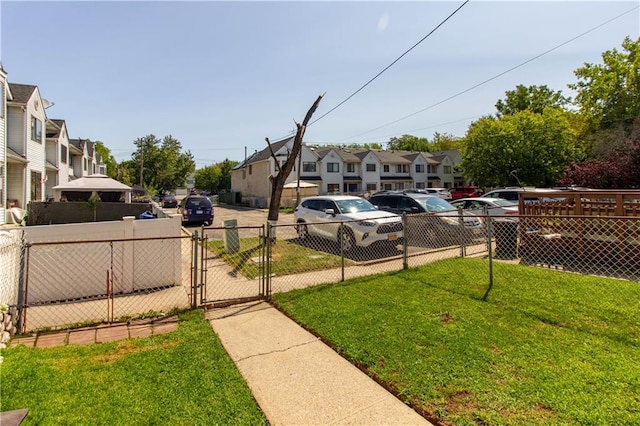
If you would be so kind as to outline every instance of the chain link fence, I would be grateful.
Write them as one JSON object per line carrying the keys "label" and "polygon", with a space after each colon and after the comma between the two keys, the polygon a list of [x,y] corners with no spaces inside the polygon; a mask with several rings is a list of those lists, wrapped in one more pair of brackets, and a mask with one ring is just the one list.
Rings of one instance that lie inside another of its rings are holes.
{"label": "chain link fence", "polygon": [[[356,222],[331,222],[238,227],[234,220],[221,227],[196,228],[192,236],[122,240],[23,243],[19,232],[0,238],[0,261],[2,265],[2,303],[20,305],[20,332],[62,328],[99,323],[108,323],[163,314],[175,309],[237,302],[249,299],[268,298],[271,294],[364,276],[417,267],[427,267],[434,262],[463,257],[479,259],[475,265],[483,270],[488,291],[494,286],[507,286],[531,268],[640,281],[640,218],[554,215],[500,216],[466,215],[461,212],[448,212],[442,215],[425,214],[405,215],[402,220],[372,236],[354,232]],[[518,267],[502,268],[498,264],[512,264]],[[462,272],[451,269],[452,276]]]}

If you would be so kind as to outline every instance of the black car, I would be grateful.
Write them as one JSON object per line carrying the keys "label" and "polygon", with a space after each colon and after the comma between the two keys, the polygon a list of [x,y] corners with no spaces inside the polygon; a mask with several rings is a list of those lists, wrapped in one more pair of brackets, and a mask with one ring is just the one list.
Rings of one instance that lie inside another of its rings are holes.
{"label": "black car", "polygon": [[398,193],[385,193],[375,194],[368,200],[381,210],[399,214],[405,214],[413,216],[407,222],[408,241],[414,241],[418,238],[441,242],[454,243],[464,240],[472,239],[483,232],[483,222],[479,217],[467,212],[462,212],[461,217],[456,207],[438,196],[426,194],[397,192]]}
{"label": "black car", "polygon": [[182,215],[182,220],[183,224],[193,222],[203,223],[208,226],[212,224],[214,219],[214,209],[212,204],[208,197],[195,195],[190,195],[181,200],[178,209],[178,213]]}
{"label": "black car", "polygon": [[162,207],[165,208],[172,207],[176,207],[178,206],[178,202],[176,197],[174,196],[176,195],[167,194],[169,195],[164,195],[162,199]]}

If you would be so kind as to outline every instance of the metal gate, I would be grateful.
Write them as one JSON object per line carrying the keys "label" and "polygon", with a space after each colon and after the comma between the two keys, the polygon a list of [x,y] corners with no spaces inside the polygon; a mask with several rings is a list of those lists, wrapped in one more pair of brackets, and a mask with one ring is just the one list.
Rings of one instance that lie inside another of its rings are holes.
{"label": "metal gate", "polygon": [[227,223],[222,227],[203,227],[193,233],[194,246],[192,274],[193,292],[193,306],[217,306],[251,300],[265,299],[270,296],[269,285],[269,276],[266,270],[267,247],[264,226],[248,226],[240,227]]}

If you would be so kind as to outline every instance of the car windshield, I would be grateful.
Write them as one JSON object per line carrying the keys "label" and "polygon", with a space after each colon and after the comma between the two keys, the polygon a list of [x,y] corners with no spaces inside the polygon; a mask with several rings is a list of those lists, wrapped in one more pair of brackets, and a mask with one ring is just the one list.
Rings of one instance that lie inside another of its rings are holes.
{"label": "car windshield", "polygon": [[337,200],[335,201],[341,213],[356,213],[360,212],[373,211],[378,210],[371,203],[366,200],[362,199],[347,199],[345,200]]}
{"label": "car windshield", "polygon": [[456,208],[448,202],[438,197],[427,197],[423,198],[415,198],[415,200],[425,208],[429,212],[436,212],[456,210]]}

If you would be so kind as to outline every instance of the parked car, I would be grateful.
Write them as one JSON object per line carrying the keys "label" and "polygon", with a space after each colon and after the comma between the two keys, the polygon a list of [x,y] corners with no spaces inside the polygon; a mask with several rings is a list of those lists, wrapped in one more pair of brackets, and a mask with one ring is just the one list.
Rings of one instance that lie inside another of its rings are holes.
{"label": "parked car", "polygon": [[518,204],[508,200],[499,198],[483,197],[473,197],[450,201],[452,205],[457,208],[460,207],[464,210],[477,215],[484,215],[486,206],[486,214],[489,216],[516,216],[511,220],[517,220],[518,212],[519,214]]}
{"label": "parked car", "polygon": [[178,202],[176,196],[171,194],[166,194],[162,199],[162,207],[165,208],[176,207],[178,206]]}
{"label": "parked car", "polygon": [[[379,211],[368,201],[360,197],[340,195],[328,195],[303,198],[300,203],[294,210],[294,214],[299,239],[305,239],[311,236],[315,236],[338,242],[342,239],[343,249],[350,252],[358,247],[367,247],[375,243],[386,243],[394,246],[401,243],[403,236],[402,220],[398,215]],[[344,232],[340,231],[343,223]]]}
{"label": "parked car", "polygon": [[455,243],[459,242],[463,237],[467,240],[482,232],[483,228],[483,221],[472,213],[463,212],[462,221],[457,210],[452,204],[435,195],[411,193],[388,193],[384,194],[374,194],[369,201],[381,210],[398,214],[421,215],[415,220],[411,220],[412,228],[407,226],[407,232],[414,230],[408,237],[410,241],[427,236],[432,240]]}
{"label": "parked car", "polygon": [[473,197],[477,197],[482,195],[482,191],[479,187],[475,186],[461,186],[455,187],[450,189],[450,198],[453,200],[461,198]]}
{"label": "parked car", "polygon": [[[480,197],[495,198],[499,198],[504,199],[518,203],[519,198],[519,194],[523,192],[532,193],[540,193],[540,199],[545,200],[562,199],[560,198],[549,198],[544,196],[545,193],[554,191],[556,192],[558,191],[546,188],[524,187],[509,187],[507,188],[503,188],[490,191]],[[529,200],[529,202],[535,202],[535,200]]]}
{"label": "parked car", "polygon": [[449,190],[445,188],[426,188],[422,191],[427,194],[436,195],[443,199],[447,200],[451,200],[451,195]]}
{"label": "parked car", "polygon": [[214,208],[208,197],[193,195],[189,195],[181,200],[178,207],[178,213],[182,215],[182,224],[191,223],[203,223],[208,226],[212,224],[214,219]]}

